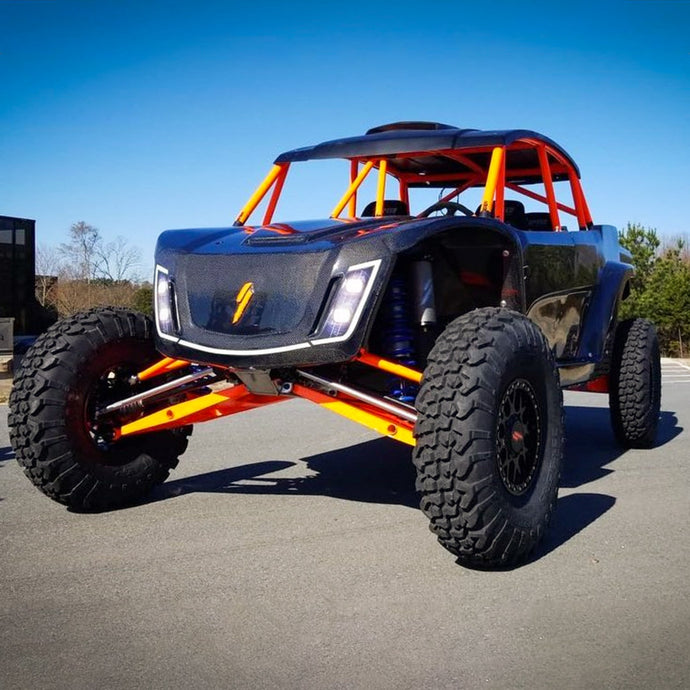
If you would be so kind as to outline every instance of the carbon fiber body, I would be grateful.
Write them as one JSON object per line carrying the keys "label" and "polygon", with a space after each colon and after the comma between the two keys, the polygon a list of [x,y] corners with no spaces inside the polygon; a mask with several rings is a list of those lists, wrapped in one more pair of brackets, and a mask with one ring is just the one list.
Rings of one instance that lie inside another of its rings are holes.
{"label": "carbon fiber body", "polygon": [[[177,322],[173,332],[157,332],[157,346],[162,353],[174,357],[244,369],[266,369],[334,363],[351,359],[367,343],[394,266],[418,256],[431,257],[439,268],[434,277],[441,300],[440,311],[447,323],[469,307],[455,305],[452,289],[465,290],[459,278],[445,279],[443,275],[492,275],[497,289],[480,298],[474,293],[475,306],[503,305],[526,314],[542,328],[562,368],[600,362],[619,297],[632,271],[628,256],[620,251],[615,228],[600,225],[581,232],[522,231],[495,219],[470,217],[423,218],[389,217],[361,221],[323,220],[254,227],[165,231],[158,240],[155,264],[167,272],[174,289]],[[325,316],[334,292],[351,267],[373,266],[365,300],[350,329],[335,336],[326,330]],[[235,324],[239,293],[251,283],[253,297]]]}

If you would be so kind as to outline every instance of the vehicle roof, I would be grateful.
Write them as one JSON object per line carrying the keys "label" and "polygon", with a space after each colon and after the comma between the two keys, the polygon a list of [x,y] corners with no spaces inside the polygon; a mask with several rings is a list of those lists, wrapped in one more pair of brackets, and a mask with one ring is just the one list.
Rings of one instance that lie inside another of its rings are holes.
{"label": "vehicle roof", "polygon": [[[491,147],[500,146],[508,147],[522,140],[543,143],[561,155],[570,164],[579,178],[579,169],[568,153],[551,139],[535,131],[523,129],[493,130],[463,129],[435,122],[398,122],[373,128],[363,135],[326,141],[315,145],[291,150],[283,153],[275,159],[275,164],[288,163],[315,159],[348,158],[394,157],[398,154],[422,153],[438,151],[457,151],[467,155],[471,162],[485,169],[488,165]],[[427,174],[443,175],[464,174],[472,170],[457,160],[442,155],[422,156],[397,158],[393,167],[403,173],[418,173],[423,170]],[[522,148],[509,149],[506,166],[508,180],[526,182],[539,181],[528,175],[511,176],[510,170],[525,170],[538,168],[537,152],[533,145]],[[553,180],[567,179],[567,172],[554,170]]]}

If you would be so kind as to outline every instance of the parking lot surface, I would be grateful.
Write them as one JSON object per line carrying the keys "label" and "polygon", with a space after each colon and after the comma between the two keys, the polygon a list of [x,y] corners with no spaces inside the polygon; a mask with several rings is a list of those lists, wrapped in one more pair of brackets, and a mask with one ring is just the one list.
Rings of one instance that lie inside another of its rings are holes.
{"label": "parking lot surface", "polygon": [[113,513],[75,515],[40,494],[23,475],[8,444],[5,405],[0,405],[0,679],[1,688],[551,688],[555,687],[682,688],[690,687],[690,443],[690,377],[665,361],[660,440],[655,449],[620,452],[610,431],[606,395],[566,393],[567,450],[555,520],[544,544],[527,565],[500,573],[466,570],[437,544],[418,508],[408,449],[302,401],[292,401],[198,426],[178,469],[147,503]]}

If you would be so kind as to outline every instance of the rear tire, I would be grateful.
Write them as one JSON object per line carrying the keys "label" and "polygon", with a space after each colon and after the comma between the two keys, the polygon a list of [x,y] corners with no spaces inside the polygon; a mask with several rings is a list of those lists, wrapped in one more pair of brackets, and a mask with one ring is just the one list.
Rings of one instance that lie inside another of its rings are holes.
{"label": "rear tire", "polygon": [[513,566],[526,558],[541,539],[555,507],[563,450],[563,419],[562,396],[555,362],[543,335],[535,324],[519,313],[493,308],[477,309],[453,321],[438,339],[431,352],[416,404],[419,414],[415,431],[417,442],[413,456],[417,472],[417,488],[421,495],[421,508],[430,520],[430,527],[444,547],[457,556],[460,563],[471,567],[488,568]]}
{"label": "rear tire", "polygon": [[658,340],[654,325],[647,320],[638,318],[624,321],[618,325],[615,336],[611,364],[610,387],[610,408],[612,425],[616,438],[624,448],[646,448],[652,446],[656,437],[660,411],[661,389],[661,379],[660,356]]}
{"label": "rear tire", "polygon": [[18,461],[31,481],[46,495],[76,511],[98,511],[130,504],[142,498],[156,485],[163,482],[186,448],[190,427],[130,437],[113,442],[106,426],[95,423],[94,412],[97,407],[136,392],[128,378],[160,357],[154,349],[151,322],[146,316],[126,310],[105,308],[75,315],[57,323],[40,336],[25,356],[11,393],[9,404],[10,439]]}

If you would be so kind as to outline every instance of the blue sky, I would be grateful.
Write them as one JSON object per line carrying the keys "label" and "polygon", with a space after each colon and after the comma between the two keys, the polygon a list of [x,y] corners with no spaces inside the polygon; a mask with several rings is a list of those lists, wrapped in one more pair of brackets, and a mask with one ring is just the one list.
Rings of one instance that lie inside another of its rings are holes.
{"label": "blue sky", "polygon": [[[98,227],[107,239],[122,235],[143,250],[143,274],[148,273],[157,235],[166,228],[229,225],[278,152],[332,138],[360,134],[373,125],[404,119],[438,120],[463,127],[536,129],[558,141],[578,161],[594,221],[622,226],[629,220],[656,227],[661,234],[687,233],[690,168],[690,0],[602,0],[598,2],[357,2],[222,2],[215,0],[0,0],[0,161],[0,214],[36,218],[38,243],[59,244],[74,221],[83,220]],[[308,193],[286,206],[287,218],[323,215]],[[314,196],[342,185],[340,180],[315,179]]]}

